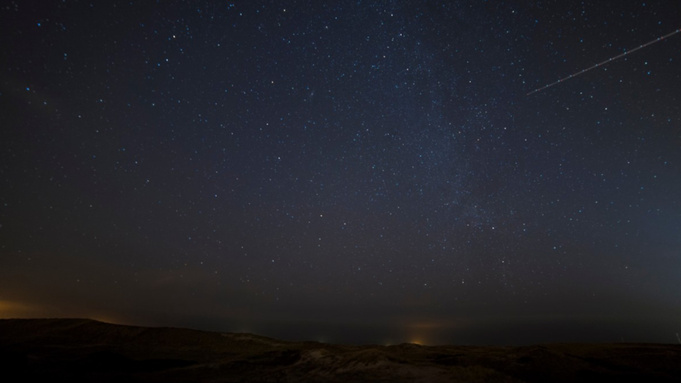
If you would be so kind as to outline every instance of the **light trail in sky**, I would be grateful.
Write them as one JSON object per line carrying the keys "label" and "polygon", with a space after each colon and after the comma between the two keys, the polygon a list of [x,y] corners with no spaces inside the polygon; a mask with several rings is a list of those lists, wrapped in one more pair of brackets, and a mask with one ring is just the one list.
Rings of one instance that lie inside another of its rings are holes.
{"label": "light trail in sky", "polygon": [[591,70],[604,65],[608,63],[612,62],[646,47],[653,44],[663,40],[680,32],[681,32],[681,28],[674,31],[663,36],[657,38],[639,46],[623,53],[598,63],[592,66],[575,73],[539,88],[537,88],[526,94],[528,96],[546,89],[583,74]]}

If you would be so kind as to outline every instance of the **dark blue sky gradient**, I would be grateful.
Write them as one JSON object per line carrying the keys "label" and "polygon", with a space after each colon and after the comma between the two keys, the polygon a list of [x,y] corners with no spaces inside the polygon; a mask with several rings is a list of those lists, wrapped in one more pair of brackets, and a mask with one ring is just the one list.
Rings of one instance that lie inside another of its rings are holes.
{"label": "dark blue sky gradient", "polygon": [[529,92],[678,29],[681,5],[668,1],[579,2],[575,1],[414,2],[410,1],[178,2],[100,2],[64,1],[49,5],[8,2],[0,11],[0,316],[84,316],[125,323],[183,326],[225,331],[249,331],[284,338],[340,342],[521,343],[560,341],[634,341],[675,342],[681,318],[681,33],[531,96]]}

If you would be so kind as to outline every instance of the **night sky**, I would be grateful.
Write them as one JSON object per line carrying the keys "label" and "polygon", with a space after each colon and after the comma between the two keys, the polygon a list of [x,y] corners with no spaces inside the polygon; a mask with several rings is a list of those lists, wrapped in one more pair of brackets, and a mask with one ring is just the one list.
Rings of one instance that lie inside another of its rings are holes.
{"label": "night sky", "polygon": [[681,329],[681,33],[535,93],[530,92],[681,28],[681,1],[360,1],[68,1],[4,1],[0,15],[0,317],[87,317],[119,323],[250,332],[286,339],[352,343],[517,344],[558,341],[639,341],[676,343]]}

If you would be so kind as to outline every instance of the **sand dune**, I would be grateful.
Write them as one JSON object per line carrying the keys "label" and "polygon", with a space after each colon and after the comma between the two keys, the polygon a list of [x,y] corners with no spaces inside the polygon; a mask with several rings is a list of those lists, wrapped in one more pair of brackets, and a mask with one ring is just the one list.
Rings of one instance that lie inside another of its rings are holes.
{"label": "sand dune", "polygon": [[219,333],[175,328],[155,328],[115,325],[83,319],[0,319],[0,366],[7,377],[17,373],[23,380],[68,379],[72,381],[191,382],[362,382],[366,381],[403,382],[494,382],[641,381],[677,382],[681,380],[681,346],[658,344],[555,344],[520,347],[424,346],[409,344],[390,346],[369,345],[365,346],[337,345],[312,342],[288,342],[250,334]]}

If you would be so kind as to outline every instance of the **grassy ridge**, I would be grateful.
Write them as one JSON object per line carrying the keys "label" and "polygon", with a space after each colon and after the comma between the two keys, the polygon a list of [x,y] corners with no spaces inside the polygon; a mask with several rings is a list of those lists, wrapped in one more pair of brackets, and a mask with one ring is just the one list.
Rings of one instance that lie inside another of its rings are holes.
{"label": "grassy ridge", "polygon": [[116,381],[157,382],[222,381],[342,382],[357,381],[491,382],[578,381],[582,380],[668,382],[681,381],[681,346],[658,344],[557,344],[516,347],[445,346],[422,346],[411,344],[388,346],[369,345],[359,346],[325,344],[314,342],[288,342],[250,334],[219,333],[177,328],[157,328],[115,325],[84,319],[0,319],[0,368],[30,380],[41,379],[67,378],[73,381]]}

